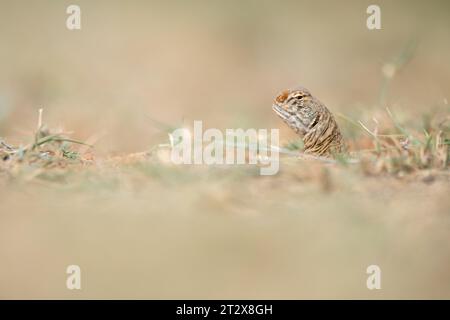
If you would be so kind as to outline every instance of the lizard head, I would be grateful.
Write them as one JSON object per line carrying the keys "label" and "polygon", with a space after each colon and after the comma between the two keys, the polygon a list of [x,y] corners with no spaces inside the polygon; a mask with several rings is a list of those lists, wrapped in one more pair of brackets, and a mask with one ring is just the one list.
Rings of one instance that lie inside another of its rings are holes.
{"label": "lizard head", "polygon": [[275,99],[273,103],[272,108],[280,118],[292,128],[296,132],[300,135],[303,136],[313,127],[317,119],[318,111],[315,107],[315,104],[311,102],[313,98],[308,90],[303,88],[299,88],[295,89],[282,91]]}

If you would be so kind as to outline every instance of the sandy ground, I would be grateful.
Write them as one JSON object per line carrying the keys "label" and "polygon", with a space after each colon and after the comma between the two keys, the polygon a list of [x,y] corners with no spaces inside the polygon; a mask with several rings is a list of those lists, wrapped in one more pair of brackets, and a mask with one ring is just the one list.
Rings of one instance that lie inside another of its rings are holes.
{"label": "sandy ground", "polygon": [[[3,169],[0,174],[0,298],[375,298],[450,298],[450,188],[448,168],[370,175],[357,165],[324,165],[283,157],[279,174],[262,178],[255,167],[208,168],[170,165],[149,160],[125,161],[129,153],[145,151],[168,139],[149,119],[155,119],[174,126],[202,119],[208,128],[279,128],[283,145],[296,137],[270,110],[272,99],[282,89],[300,84],[307,87],[334,112],[374,127],[373,117],[381,123],[380,130],[386,130],[385,105],[393,109],[404,126],[421,132],[427,116],[448,117],[450,90],[449,4],[445,2],[381,1],[383,29],[370,32],[365,26],[367,2],[287,1],[276,5],[271,1],[184,2],[110,1],[77,1],[82,9],[82,31],[67,31],[65,10],[70,1],[41,1],[2,1],[0,5],[0,71],[0,136],[16,147],[32,142],[38,108],[44,108],[45,122],[52,128],[62,127],[78,140],[95,142],[93,164],[39,172],[37,167],[24,167],[20,173]],[[385,104],[380,105],[383,66],[400,56],[409,42],[417,41],[411,60],[396,73],[389,86]],[[352,150],[373,148],[372,140],[361,130],[337,117]],[[76,263],[82,270],[82,291],[66,289],[66,267]],[[366,268],[374,263],[382,268],[381,290],[366,289]],[[119,154],[117,163],[108,159]]]}

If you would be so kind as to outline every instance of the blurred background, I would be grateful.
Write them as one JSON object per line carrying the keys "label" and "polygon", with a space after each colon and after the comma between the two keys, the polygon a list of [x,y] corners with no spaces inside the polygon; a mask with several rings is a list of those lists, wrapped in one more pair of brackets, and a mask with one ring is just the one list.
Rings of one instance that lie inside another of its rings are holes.
{"label": "blurred background", "polygon": [[[321,168],[287,165],[281,175],[264,179],[245,169],[210,173],[136,167],[121,170],[98,167],[66,177],[56,184],[13,182],[0,183],[0,298],[450,298],[450,272],[448,179],[428,185],[414,181],[410,183],[382,178],[362,178],[358,172],[334,170],[323,178]],[[13,145],[28,144],[37,125],[38,108],[43,108],[45,124],[73,132],[72,137],[82,141],[98,135],[94,151],[98,157],[144,151],[168,138],[154,126],[152,119],[175,126],[202,119],[206,128],[279,128],[282,144],[296,137],[271,111],[272,100],[280,90],[301,85],[307,88],[333,111],[355,119],[369,120],[382,113],[388,104],[407,123],[421,123],[423,114],[447,109],[450,92],[450,3],[446,1],[376,1],[381,8],[382,30],[369,31],[366,26],[366,8],[375,1],[274,1],[262,0],[226,1],[51,1],[0,0],[0,136]],[[78,263],[82,270],[83,290],[75,292],[65,289],[65,266]],[[383,270],[382,291],[369,291],[365,286],[366,266],[378,263]],[[72,4],[80,5],[82,30],[71,31],[66,28],[66,8]],[[407,60],[383,92],[383,65]],[[347,136],[352,132],[338,119]],[[332,193],[322,179],[331,180]],[[82,183],[71,183],[82,175]]]}
{"label": "blurred background", "polygon": [[120,1],[75,1],[81,7],[82,30],[72,32],[66,28],[66,8],[74,1],[2,1],[0,14],[0,34],[3,44],[0,54],[0,136],[21,142],[20,131],[35,126],[38,108],[43,108],[48,125],[62,125],[80,140],[96,133],[103,135],[96,151],[121,152],[142,151],[150,146],[156,131],[147,117],[177,126],[183,121],[203,120],[205,127],[232,128],[237,126],[264,128],[281,127],[284,140],[295,136],[272,113],[271,104],[275,95],[283,89],[301,85],[306,87],[332,110],[360,118],[368,109],[377,108],[382,82],[382,66],[399,57],[411,41],[417,42],[412,58],[392,82],[387,102],[391,105],[399,104],[396,112],[421,113],[436,105],[442,104],[449,94],[450,72],[450,44],[448,40],[450,5],[447,1],[381,1],[382,30],[369,31],[366,26],[368,1],[284,1],[277,3],[270,1],[131,1],[126,4]]}

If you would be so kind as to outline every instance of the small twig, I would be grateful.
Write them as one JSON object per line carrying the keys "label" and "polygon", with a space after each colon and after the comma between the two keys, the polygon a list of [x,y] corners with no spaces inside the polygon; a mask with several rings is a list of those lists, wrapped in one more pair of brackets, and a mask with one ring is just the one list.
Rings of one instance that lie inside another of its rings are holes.
{"label": "small twig", "polygon": [[37,129],[38,131],[41,130],[43,122],[42,119],[43,121],[43,108],[40,108],[38,111],[38,124]]}
{"label": "small twig", "polygon": [[377,135],[369,130],[362,122],[363,121],[358,120],[359,125],[367,132],[373,137],[376,139],[378,139]]}
{"label": "small twig", "polygon": [[6,149],[8,150],[6,151],[11,151],[11,152],[15,150],[15,148],[7,144],[2,140],[0,140],[0,145]]}

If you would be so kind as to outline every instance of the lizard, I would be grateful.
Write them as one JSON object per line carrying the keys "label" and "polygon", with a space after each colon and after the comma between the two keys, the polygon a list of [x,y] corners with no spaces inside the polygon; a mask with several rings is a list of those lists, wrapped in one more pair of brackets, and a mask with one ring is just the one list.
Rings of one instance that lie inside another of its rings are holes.
{"label": "lizard", "polygon": [[323,103],[316,99],[306,88],[300,87],[295,89],[285,90],[277,95],[273,103],[272,108],[279,117],[302,138],[304,145],[304,153],[310,155],[329,158],[333,158],[337,155],[346,152],[345,144],[339,128],[332,114]]}

